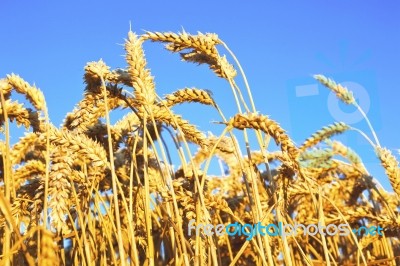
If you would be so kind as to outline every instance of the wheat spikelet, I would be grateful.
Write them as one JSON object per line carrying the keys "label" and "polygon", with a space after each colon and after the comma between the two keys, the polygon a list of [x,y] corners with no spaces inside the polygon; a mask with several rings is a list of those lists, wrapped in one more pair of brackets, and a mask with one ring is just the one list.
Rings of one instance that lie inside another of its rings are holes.
{"label": "wheat spikelet", "polygon": [[322,84],[334,92],[338,98],[347,104],[351,104],[355,103],[355,100],[351,91],[344,87],[339,84],[336,84],[336,82],[322,75],[314,75],[314,78],[320,82]]}
{"label": "wheat spikelet", "polygon": [[284,130],[280,127],[278,123],[271,119],[266,116],[251,113],[249,114],[237,114],[229,121],[228,126],[230,126],[239,129],[251,128],[256,129],[260,129],[265,133],[273,137],[277,144],[281,145],[282,152],[287,153],[294,163],[298,155],[298,150],[297,148],[289,137]]}
{"label": "wheat spikelet", "polygon": [[337,165],[331,160],[334,155],[333,151],[330,149],[314,149],[314,150],[302,152],[299,157],[300,163],[302,167],[304,167],[307,172],[314,171],[315,174],[318,173],[321,175],[316,178],[320,181],[321,181],[320,176],[325,172],[330,170],[328,169],[334,169]]}
{"label": "wheat spikelet", "polygon": [[245,163],[250,163],[258,165],[267,162],[271,162],[277,160],[281,162],[285,163],[285,158],[281,151],[275,151],[266,153],[266,157],[264,157],[262,152],[260,151],[252,151],[251,154],[251,163],[250,160],[246,155],[245,158]]}
{"label": "wheat spikelet", "polygon": [[[238,165],[237,164],[237,158],[234,147],[235,145],[232,139],[228,137],[224,136],[221,140],[215,136],[210,133],[209,133],[207,137],[209,143],[209,147],[212,147],[219,141],[215,152],[217,156],[223,160],[230,170],[229,171],[231,172],[233,167]],[[206,155],[204,156],[209,157],[210,155],[208,149],[203,149],[203,151]]]}
{"label": "wheat spikelet", "polygon": [[64,127],[71,130],[78,128],[82,131],[85,131],[90,126],[95,124],[101,115],[97,115],[96,116],[97,112],[93,110],[93,106],[94,98],[90,93],[79,103],[79,107],[75,109],[72,113],[67,114],[64,123]]}
{"label": "wheat spikelet", "polygon": [[208,91],[197,89],[186,88],[177,91],[171,94],[165,96],[163,103],[167,107],[171,107],[177,104],[183,103],[186,102],[196,102],[201,103],[207,105],[216,106],[216,105],[212,97]]}
{"label": "wheat spikelet", "polygon": [[[212,154],[210,154],[210,147],[214,147],[217,142],[219,142],[217,146],[215,151],[215,155],[220,159],[222,159],[229,169],[230,174],[232,174],[232,169],[238,166],[237,163],[237,158],[234,152],[234,145],[231,138],[225,136],[220,140],[215,136],[211,133],[208,133],[207,137],[208,145],[207,147],[200,147],[197,151],[192,158],[190,162],[190,167],[197,169],[200,169],[200,165],[206,160],[209,159]],[[183,138],[181,136],[177,136],[179,141],[183,141]],[[240,171],[240,166],[239,169]]]}
{"label": "wheat spikelet", "polygon": [[233,79],[237,76],[237,72],[232,64],[230,64],[226,58],[225,54],[224,56],[218,58],[217,62],[218,64],[217,65],[218,67],[211,66],[211,67],[217,75],[218,76],[227,79]]}
{"label": "wheat spikelet", "polygon": [[199,169],[201,163],[209,157],[209,153],[208,150],[200,148],[199,148],[192,158],[190,163],[192,167],[196,168],[194,169]]}
{"label": "wheat spikelet", "polygon": [[136,100],[145,104],[150,105],[154,103],[156,99],[155,90],[155,85],[149,69],[146,68],[147,63],[144,56],[144,52],[142,46],[143,40],[134,33],[130,31],[128,34],[128,38],[125,43],[126,56],[126,60],[128,64],[128,72],[132,81],[131,85],[135,90],[135,94]]}
{"label": "wheat spikelet", "polygon": [[[69,152],[69,160],[73,160],[71,165],[83,165],[87,164],[87,171],[88,181],[93,182],[95,186],[98,182],[102,181],[105,176],[105,170],[109,168],[109,163],[107,159],[107,154],[103,147],[97,142],[82,134],[74,133],[64,130],[58,130],[53,126],[49,126],[50,134],[50,143],[56,147],[57,150],[61,148]],[[45,142],[44,136],[41,136],[40,140],[41,144]],[[70,175],[65,176],[70,178]]]}
{"label": "wheat spikelet", "polygon": [[208,132],[207,137],[210,146],[214,146],[218,141],[217,150],[217,154],[233,154],[235,151],[235,146],[233,139],[229,137],[224,136],[220,139],[214,135],[210,132]]}
{"label": "wheat spikelet", "polygon": [[215,196],[211,194],[207,194],[207,195],[205,198],[205,203],[207,207],[211,209],[220,210],[224,212],[229,214],[233,214],[233,213],[226,200],[220,196]]}
{"label": "wheat spikelet", "polygon": [[335,123],[324,127],[320,130],[315,133],[304,142],[299,149],[302,151],[313,146],[314,146],[319,143],[323,140],[327,139],[334,135],[342,133],[350,128],[349,127],[349,126],[342,122],[335,122]]}
{"label": "wheat spikelet", "polygon": [[[102,143],[104,139],[107,134],[107,125],[101,122],[101,120],[98,120],[96,124],[93,125],[88,127],[86,131],[84,133],[89,137]],[[115,139],[113,136],[113,140]],[[111,132],[114,133],[116,132]],[[118,137],[120,137],[119,135]]]}
{"label": "wheat spikelet", "polygon": [[376,147],[376,151],[379,159],[380,159],[382,166],[385,168],[387,176],[388,176],[391,184],[394,191],[400,199],[400,171],[399,164],[397,160],[388,149],[384,148]]}

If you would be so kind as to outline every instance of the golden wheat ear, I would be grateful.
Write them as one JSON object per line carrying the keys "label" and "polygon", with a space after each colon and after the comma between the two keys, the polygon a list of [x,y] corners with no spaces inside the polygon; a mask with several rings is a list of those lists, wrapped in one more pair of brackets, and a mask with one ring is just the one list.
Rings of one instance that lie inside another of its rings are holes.
{"label": "golden wheat ear", "polygon": [[151,105],[155,103],[156,98],[154,81],[149,69],[147,67],[147,62],[144,55],[144,51],[142,47],[143,39],[138,37],[136,34],[130,31],[128,34],[128,38],[125,43],[126,56],[126,60],[128,64],[128,73],[132,82],[131,86],[134,88],[134,92],[136,101],[140,102],[146,105]]}
{"label": "golden wheat ear", "polygon": [[9,75],[7,75],[7,81],[10,85],[12,87],[19,93],[25,95],[25,96],[30,103],[38,110],[42,111],[46,110],[46,102],[43,94],[41,90],[35,87],[37,86],[32,86],[17,75],[13,74]]}
{"label": "golden wheat ear", "polygon": [[385,168],[387,176],[388,176],[391,184],[394,191],[397,195],[399,200],[400,200],[400,172],[399,163],[397,160],[388,149],[384,148],[377,147],[376,150],[378,157],[380,160],[383,167]]}
{"label": "golden wheat ear", "polygon": [[214,100],[211,95],[211,93],[205,90],[203,90],[192,88],[186,88],[177,91],[171,94],[165,95],[163,104],[167,107],[171,107],[175,105],[187,102],[189,103],[192,102],[196,102],[201,103],[207,105],[216,106],[216,104]]}
{"label": "golden wheat ear", "polygon": [[[168,32],[163,33],[159,32],[147,32],[140,37],[144,40],[150,40],[154,42],[158,42],[167,43],[166,49],[174,53],[179,52],[183,61],[185,61],[200,64],[207,64],[214,73],[219,77],[231,80],[236,77],[237,73],[234,67],[227,60],[225,56],[221,57],[215,45],[222,44],[222,42],[218,37],[218,35],[210,33],[204,34],[200,33],[197,35],[192,35],[185,32],[179,34]],[[180,52],[185,50],[190,50],[187,52]]]}
{"label": "golden wheat ear", "polygon": [[297,165],[298,149],[290,138],[277,122],[265,116],[253,113],[248,114],[237,114],[228,122],[228,126],[233,127],[239,129],[252,128],[257,130],[261,130],[265,133],[273,137],[277,144],[281,145],[282,153],[287,154],[294,164],[294,166]]}

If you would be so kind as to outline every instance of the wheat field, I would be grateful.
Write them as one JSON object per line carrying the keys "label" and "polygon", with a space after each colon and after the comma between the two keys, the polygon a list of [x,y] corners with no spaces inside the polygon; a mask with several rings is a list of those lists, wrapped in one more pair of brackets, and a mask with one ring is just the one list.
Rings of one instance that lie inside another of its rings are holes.
{"label": "wheat field", "polygon": [[[257,112],[245,74],[234,54],[216,34],[157,32],[148,32],[138,35],[130,31],[124,44],[127,67],[123,69],[111,69],[104,61],[90,62],[85,66],[83,97],[66,117],[61,127],[50,124],[45,97],[40,90],[13,73],[0,80],[1,106],[0,122],[2,138],[0,144],[1,159],[0,202],[0,265],[400,265],[400,168],[396,157],[380,143],[375,131],[351,91],[321,74],[313,77],[345,103],[354,106],[364,115],[371,131],[364,132],[338,121],[319,129],[301,144],[296,144],[281,126],[267,115]],[[233,117],[226,117],[210,91],[196,88],[183,88],[160,98],[143,50],[144,42],[162,43],[169,52],[177,53],[182,61],[204,65],[229,84],[238,111]],[[245,235],[210,235],[200,230],[195,234],[189,231],[191,220],[196,224],[261,224],[346,225],[352,228],[380,225],[383,234],[327,234],[275,236],[256,234],[249,240]],[[378,157],[385,172],[394,192],[384,190],[364,165],[360,155],[333,137],[351,130],[358,132],[370,142],[370,151]],[[196,121],[185,120],[185,114],[176,113],[173,107],[183,103],[202,104],[219,111],[220,121],[211,121],[211,126],[224,130],[219,136],[207,134],[196,127]],[[25,134],[14,145],[10,139],[14,123],[25,128]],[[219,159],[228,170],[220,174],[210,173],[210,161]],[[127,113],[114,123],[110,122],[110,112],[123,109]],[[21,103],[14,99],[15,92],[27,98]],[[244,88],[237,86],[237,78],[244,78]],[[249,141],[255,135],[256,142]]]}

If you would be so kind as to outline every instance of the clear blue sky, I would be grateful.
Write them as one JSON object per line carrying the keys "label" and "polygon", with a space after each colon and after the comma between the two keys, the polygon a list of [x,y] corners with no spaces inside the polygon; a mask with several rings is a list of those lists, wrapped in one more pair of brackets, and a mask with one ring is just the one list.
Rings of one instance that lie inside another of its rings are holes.
{"label": "clear blue sky", "polygon": [[[374,124],[382,144],[391,149],[400,149],[399,101],[400,53],[400,4],[395,1],[329,1],[253,1],[204,1],[200,2],[180,1],[156,1],[136,3],[132,1],[68,1],[60,2],[3,0],[0,4],[0,78],[11,72],[19,74],[30,83],[34,83],[43,90],[47,100],[52,122],[58,126],[64,117],[81,98],[84,86],[82,82],[83,68],[87,62],[102,59],[113,68],[125,66],[122,44],[132,21],[132,29],[140,34],[142,30],[161,31],[179,31],[183,28],[188,32],[216,32],[236,54],[245,70],[259,111],[278,121],[298,143],[318,129],[337,120],[342,120],[369,133],[364,121],[358,121],[357,115],[352,115],[353,110],[340,105],[335,107],[335,100],[330,100],[328,91],[320,86],[310,77],[314,74],[322,73],[348,85],[361,93],[360,104],[369,104],[368,115]],[[145,45],[150,67],[156,78],[158,94],[163,95],[185,86],[210,89],[226,115],[231,116],[236,112],[228,84],[217,78],[204,66],[199,67],[179,62],[178,56],[169,54],[156,44]],[[210,130],[210,120],[220,120],[215,111],[196,105],[176,109],[203,130]],[[361,154],[373,174],[383,177],[373,152],[356,133],[348,133],[343,140]],[[389,187],[385,177],[380,179],[386,188]]]}

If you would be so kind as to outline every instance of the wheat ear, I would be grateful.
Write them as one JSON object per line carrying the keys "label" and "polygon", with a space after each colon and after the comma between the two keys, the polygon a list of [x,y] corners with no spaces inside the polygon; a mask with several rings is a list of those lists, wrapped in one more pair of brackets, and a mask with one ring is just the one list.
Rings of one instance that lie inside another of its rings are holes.
{"label": "wheat ear", "polygon": [[320,82],[322,84],[331,90],[335,93],[337,97],[347,104],[353,104],[355,101],[354,97],[351,91],[350,91],[345,87],[342,86],[331,79],[328,78],[322,75],[314,75],[314,78]]}
{"label": "wheat ear", "polygon": [[186,88],[177,91],[171,94],[166,95],[164,98],[164,103],[166,107],[171,107],[177,104],[183,103],[186,102],[196,102],[201,103],[207,105],[216,106],[216,105],[209,91],[192,88]]}
{"label": "wheat ear", "polygon": [[126,56],[126,60],[128,64],[128,72],[130,77],[132,81],[132,85],[135,90],[135,94],[136,100],[143,103],[147,105],[153,105],[156,99],[155,89],[155,85],[149,69],[146,68],[147,62],[145,58],[144,53],[142,46],[143,42],[143,39],[139,38],[136,34],[131,31],[128,34],[128,38],[125,43]]}
{"label": "wheat ear", "polygon": [[397,160],[388,149],[384,148],[377,147],[376,150],[378,157],[380,160],[382,165],[385,169],[388,176],[391,184],[395,193],[396,193],[399,199],[400,199],[400,172],[399,163]]}
{"label": "wheat ear", "polygon": [[12,87],[19,93],[24,94],[31,104],[38,110],[44,111],[46,108],[46,104],[44,96],[41,90],[40,90],[34,86],[32,86],[17,75],[13,74],[9,75],[7,75],[7,80]]}
{"label": "wheat ear", "polygon": [[335,123],[324,127],[315,133],[310,137],[301,145],[299,149],[303,151],[308,148],[312,147],[319,143],[323,140],[327,139],[334,135],[342,133],[350,128],[348,125],[342,122],[335,122]]}
{"label": "wheat ear", "polygon": [[277,144],[281,145],[282,152],[288,154],[291,159],[295,162],[298,155],[298,150],[292,141],[286,133],[280,126],[277,122],[265,116],[253,113],[248,114],[237,114],[228,122],[228,126],[230,126],[239,129],[252,128],[261,130],[265,133],[273,137]]}

